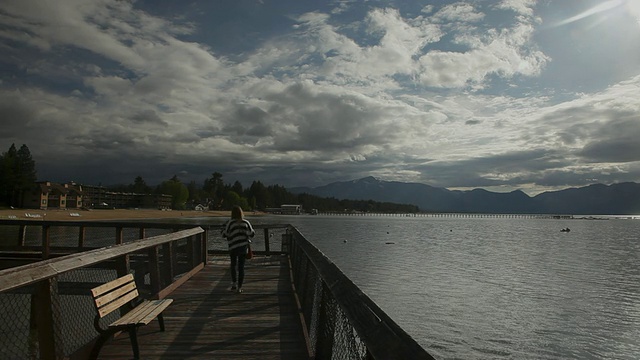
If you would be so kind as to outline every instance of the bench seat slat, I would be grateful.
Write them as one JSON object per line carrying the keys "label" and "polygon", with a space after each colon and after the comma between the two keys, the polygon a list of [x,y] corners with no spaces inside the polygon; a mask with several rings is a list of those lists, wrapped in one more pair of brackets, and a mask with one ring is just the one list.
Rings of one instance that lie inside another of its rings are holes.
{"label": "bench seat slat", "polygon": [[164,299],[162,300],[146,300],[137,306],[132,310],[108,326],[111,328],[133,325],[146,325],[154,319],[172,303],[173,299]]}
{"label": "bench seat slat", "polygon": [[162,313],[173,301],[173,299],[165,299],[161,300],[150,300],[150,301],[155,307],[152,311],[148,312],[145,317],[141,320],[142,323],[147,324],[149,323],[158,316],[158,314]]}
{"label": "bench seat slat", "polygon": [[134,279],[132,274],[128,274],[124,276],[94,288],[91,290],[93,297],[97,297],[107,292],[108,292],[117,287],[128,282],[132,282]]}
{"label": "bench seat slat", "polygon": [[[130,292],[135,292],[138,296],[136,284],[132,282],[127,284],[108,293],[104,293],[103,296],[94,298],[95,303],[97,308],[100,308],[109,303],[116,300],[121,297]],[[120,305],[124,305],[124,302],[120,301]]]}
{"label": "bench seat slat", "polygon": [[135,299],[138,297],[138,293],[136,289],[135,291],[130,292],[121,297],[114,301],[98,309],[100,317],[103,317],[107,315],[116,310],[122,306]]}

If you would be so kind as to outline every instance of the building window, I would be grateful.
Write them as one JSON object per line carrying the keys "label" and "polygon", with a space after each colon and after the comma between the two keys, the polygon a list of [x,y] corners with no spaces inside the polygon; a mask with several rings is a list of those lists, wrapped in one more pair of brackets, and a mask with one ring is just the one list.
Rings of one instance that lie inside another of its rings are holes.
{"label": "building window", "polygon": [[47,200],[46,199],[42,199],[42,204],[46,204],[47,202]]}
{"label": "building window", "polygon": [[61,205],[64,205],[65,204],[65,200],[61,200]]}

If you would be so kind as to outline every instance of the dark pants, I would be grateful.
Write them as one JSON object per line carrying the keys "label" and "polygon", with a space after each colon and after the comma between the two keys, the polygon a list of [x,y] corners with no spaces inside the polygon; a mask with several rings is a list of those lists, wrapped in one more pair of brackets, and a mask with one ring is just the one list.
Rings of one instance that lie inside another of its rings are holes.
{"label": "dark pants", "polygon": [[232,282],[236,283],[237,280],[237,286],[241,287],[243,283],[244,277],[245,256],[247,252],[247,246],[241,246],[230,251],[230,255],[231,263],[230,268],[231,272]]}

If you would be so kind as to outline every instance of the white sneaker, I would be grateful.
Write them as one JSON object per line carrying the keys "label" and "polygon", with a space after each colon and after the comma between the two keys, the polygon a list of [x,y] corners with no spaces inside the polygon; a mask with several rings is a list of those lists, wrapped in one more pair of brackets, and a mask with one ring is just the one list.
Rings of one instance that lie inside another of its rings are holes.
{"label": "white sneaker", "polygon": [[242,288],[238,287],[240,288],[237,288],[237,293],[242,293],[243,292]]}
{"label": "white sneaker", "polygon": [[234,283],[236,282],[232,283],[230,287],[227,289],[230,291],[236,291],[238,289],[236,283]]}

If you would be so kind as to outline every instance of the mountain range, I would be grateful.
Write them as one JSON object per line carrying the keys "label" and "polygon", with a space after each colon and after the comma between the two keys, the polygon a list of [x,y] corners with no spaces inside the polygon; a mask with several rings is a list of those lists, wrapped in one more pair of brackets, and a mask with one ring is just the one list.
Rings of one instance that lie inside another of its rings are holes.
{"label": "mountain range", "polygon": [[629,215],[640,214],[640,183],[628,182],[609,185],[595,184],[578,188],[568,188],[563,190],[544,192],[532,197],[519,190],[506,193],[500,193],[479,189],[464,191],[435,187],[426,184],[379,180],[373,177],[366,177],[358,180],[336,182],[315,188],[303,187],[288,188],[290,192],[297,194],[306,193],[317,196],[341,199],[368,200],[416,205],[424,212],[506,213],[519,214],[564,214],[587,215]]}

